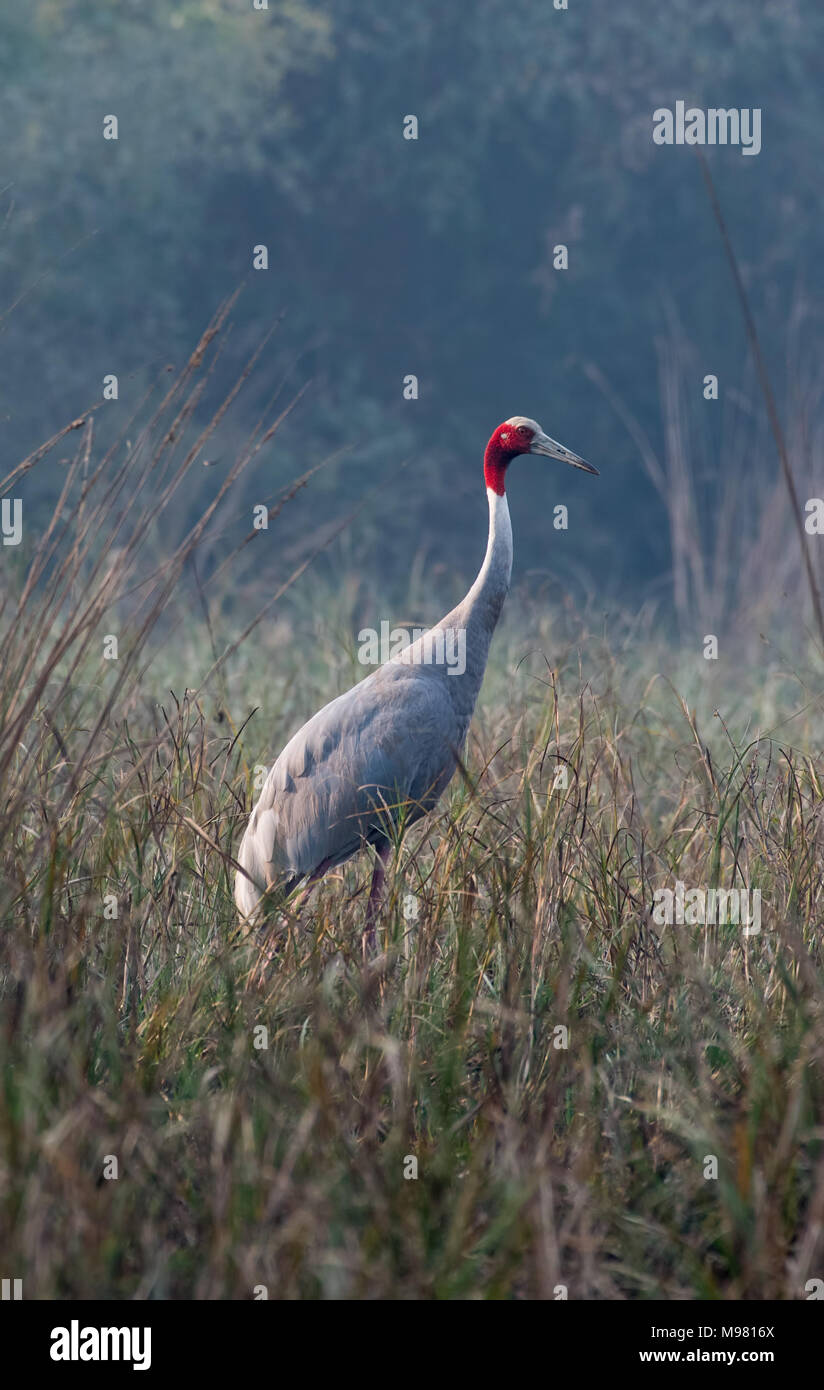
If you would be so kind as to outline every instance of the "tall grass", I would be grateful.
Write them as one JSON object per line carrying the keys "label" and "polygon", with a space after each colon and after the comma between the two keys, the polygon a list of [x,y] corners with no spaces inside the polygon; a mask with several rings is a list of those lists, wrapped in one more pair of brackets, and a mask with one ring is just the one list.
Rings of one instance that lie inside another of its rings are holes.
{"label": "tall grass", "polygon": [[[759,669],[673,648],[647,620],[549,619],[544,604],[512,603],[497,639],[465,766],[435,815],[399,841],[375,959],[364,965],[360,947],[369,865],[366,855],[327,878],[305,907],[286,906],[261,933],[240,932],[231,901],[232,860],[260,769],[314,705],[351,681],[345,646],[296,638],[289,611],[271,599],[244,621],[221,617],[219,577],[198,578],[197,551],[234,479],[274,426],[263,421],[202,518],[170,555],[152,548],[159,501],[169,507],[210,435],[196,424],[202,377],[217,341],[211,328],[180,381],[171,386],[133,445],[96,463],[86,420],[53,521],[4,585],[0,829],[0,1239],[5,1275],[23,1278],[25,1297],[316,1298],[804,1298],[807,1280],[824,1276],[824,976],[822,972],[822,779],[819,655],[802,651],[795,669],[767,647]],[[685,884],[761,889],[762,933],[747,938],[736,924],[660,926],[651,914],[656,889]],[[291,490],[272,505],[273,524],[282,525]],[[119,635],[117,661],[100,655],[110,635]]]}

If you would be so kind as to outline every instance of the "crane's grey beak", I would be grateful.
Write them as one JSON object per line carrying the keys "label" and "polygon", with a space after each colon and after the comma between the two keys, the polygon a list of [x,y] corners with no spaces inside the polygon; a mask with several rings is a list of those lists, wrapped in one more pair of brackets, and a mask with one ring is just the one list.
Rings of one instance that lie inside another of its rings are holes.
{"label": "crane's grey beak", "polygon": [[599,476],[599,470],[565,447],[541,432],[533,437],[530,447],[530,453],[544,456],[562,461],[593,475]]}

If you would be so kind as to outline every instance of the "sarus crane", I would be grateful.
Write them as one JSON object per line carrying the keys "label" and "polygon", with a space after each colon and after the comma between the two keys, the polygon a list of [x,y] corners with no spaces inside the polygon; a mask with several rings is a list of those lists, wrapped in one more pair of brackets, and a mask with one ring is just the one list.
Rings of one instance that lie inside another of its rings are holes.
{"label": "sarus crane", "polygon": [[[235,902],[244,920],[255,921],[276,889],[278,900],[306,878],[306,896],[320,876],[370,845],[376,856],[366,915],[364,949],[374,945],[375,918],[382,899],[385,868],[399,824],[407,826],[433,809],[458,765],[484,675],[491,640],[509,588],[513,556],[512,531],[504,484],[508,467],[521,454],[543,455],[596,475],[598,470],[545,434],[535,420],[517,415],[495,428],[484,453],[484,471],[489,507],[488,541],[483,565],[465,598],[437,624],[349,690],[323,707],[292,737],[271,767],[242,839],[235,883]],[[457,649],[465,656],[460,673],[453,656]]]}

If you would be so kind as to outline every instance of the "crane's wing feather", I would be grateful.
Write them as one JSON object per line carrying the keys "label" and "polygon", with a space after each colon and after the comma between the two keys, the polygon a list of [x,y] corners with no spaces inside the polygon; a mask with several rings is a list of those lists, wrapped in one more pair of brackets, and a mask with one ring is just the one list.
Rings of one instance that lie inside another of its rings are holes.
{"label": "crane's wing feather", "polygon": [[244,839],[241,863],[265,886],[283,876],[304,876],[326,861],[331,864],[343,862],[365,842],[384,840],[404,805],[406,818],[412,821],[432,807],[453,774],[469,721],[457,714],[441,668],[390,662],[317,712],[288,743],[270,771]]}

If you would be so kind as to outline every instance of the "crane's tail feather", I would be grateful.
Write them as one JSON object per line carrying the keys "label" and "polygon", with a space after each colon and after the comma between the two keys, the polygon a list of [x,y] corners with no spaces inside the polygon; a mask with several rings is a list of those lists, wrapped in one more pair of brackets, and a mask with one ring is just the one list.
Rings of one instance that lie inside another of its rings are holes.
{"label": "crane's tail feather", "polygon": [[242,920],[249,924],[257,923],[264,914],[281,906],[305,875],[278,875],[272,862],[262,857],[257,837],[251,830],[251,822],[239,848],[237,861],[242,871],[236,873],[234,888],[235,903]]}

